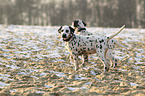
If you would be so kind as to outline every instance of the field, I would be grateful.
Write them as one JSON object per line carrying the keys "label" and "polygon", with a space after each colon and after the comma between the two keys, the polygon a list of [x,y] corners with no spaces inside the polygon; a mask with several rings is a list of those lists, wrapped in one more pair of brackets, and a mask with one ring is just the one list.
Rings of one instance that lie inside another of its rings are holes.
{"label": "field", "polygon": [[[114,56],[119,59],[119,65],[115,68],[110,68],[109,72],[103,74],[103,65],[95,54],[89,56],[89,63],[87,66],[83,67],[80,66],[79,70],[75,73],[73,63],[69,61],[69,52],[65,49],[65,45],[57,32],[58,27],[52,27],[30,26],[10,25],[8,26],[4,25],[0,25],[0,96],[9,96],[11,95],[20,96],[78,96],[106,95],[136,95],[145,96],[145,29],[130,29],[126,28],[117,36],[114,39],[118,40],[124,46],[128,47],[128,51],[123,48],[116,46],[116,49],[114,49]],[[91,27],[87,30],[94,34],[99,35],[105,35],[109,36],[115,33],[119,28],[103,28]],[[79,60],[80,65],[82,60]]]}

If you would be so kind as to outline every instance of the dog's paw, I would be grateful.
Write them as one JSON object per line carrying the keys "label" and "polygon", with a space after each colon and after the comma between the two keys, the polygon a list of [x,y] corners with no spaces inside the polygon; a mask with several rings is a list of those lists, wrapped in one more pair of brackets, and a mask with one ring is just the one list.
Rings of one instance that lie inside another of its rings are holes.
{"label": "dog's paw", "polygon": [[81,65],[82,67],[86,67],[84,66],[87,64],[83,63]]}
{"label": "dog's paw", "polygon": [[118,60],[116,58],[115,61],[113,68],[115,68],[117,66],[118,62]]}
{"label": "dog's paw", "polygon": [[75,67],[75,71],[78,71],[78,67]]}
{"label": "dog's paw", "polygon": [[108,72],[109,71],[109,67],[105,67],[104,72]]}

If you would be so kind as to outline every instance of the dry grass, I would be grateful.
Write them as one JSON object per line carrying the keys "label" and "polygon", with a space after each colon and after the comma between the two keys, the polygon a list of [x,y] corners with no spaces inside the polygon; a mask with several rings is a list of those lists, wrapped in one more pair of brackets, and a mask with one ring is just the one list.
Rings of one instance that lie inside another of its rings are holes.
{"label": "dry grass", "polygon": [[[57,33],[58,27],[22,26],[8,26],[0,25],[0,95],[23,95],[32,96],[30,95],[40,96],[44,95],[45,96],[51,95],[58,96],[64,95],[65,96],[72,96],[77,95],[81,96],[88,95],[90,96],[93,95],[141,95],[141,96],[145,95],[145,46],[144,33],[145,29],[125,29],[123,33],[116,37],[117,40],[123,42],[124,45],[128,45],[130,49],[127,51],[121,48],[117,49],[115,56],[120,59],[118,67],[114,69],[110,68],[109,72],[103,74],[103,64],[97,58],[95,55],[90,55],[89,59],[90,63],[84,68],[80,66],[80,69],[76,72],[74,71],[74,67],[72,63],[70,63],[68,57],[69,53],[65,49],[64,44]],[[117,29],[114,28],[112,29],[107,28],[97,28],[93,30],[94,34],[98,34],[94,31],[100,30],[98,32],[104,31],[109,30],[108,34],[112,34],[111,32]],[[89,29],[91,32],[92,28]]]}

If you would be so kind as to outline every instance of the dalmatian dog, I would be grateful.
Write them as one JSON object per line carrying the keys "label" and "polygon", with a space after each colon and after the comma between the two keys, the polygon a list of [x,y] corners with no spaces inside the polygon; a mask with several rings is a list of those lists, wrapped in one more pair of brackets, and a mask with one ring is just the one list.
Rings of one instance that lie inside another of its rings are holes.
{"label": "dalmatian dog", "polygon": [[108,43],[109,38],[112,38],[118,34],[124,29],[122,27],[121,30],[114,35],[110,36],[111,37],[101,36],[94,35],[88,36],[78,35],[74,34],[74,30],[75,31],[72,27],[65,25],[66,26],[61,26],[58,30],[58,31],[61,35],[61,36],[67,47],[66,47],[73,57],[74,61],[75,71],[79,70],[78,69],[78,57],[79,55],[83,55],[84,57],[83,63],[85,66],[85,55],[92,54],[98,53],[97,54],[97,56],[100,58],[104,65],[104,71],[108,71],[110,66],[110,65],[107,60],[106,57],[106,50],[108,47],[107,43]]}
{"label": "dalmatian dog", "polygon": [[93,34],[87,31],[86,28],[86,23],[83,21],[79,19],[76,19],[76,20],[72,22],[72,26],[70,27],[74,27],[73,28],[76,32],[77,34],[86,36],[93,35]]}
{"label": "dalmatian dog", "polygon": [[[111,64],[114,68],[117,64],[117,62],[118,60],[114,58],[112,50],[113,49],[115,48],[115,45],[120,45],[118,46],[122,47],[126,49],[126,47],[122,45],[118,42],[116,41],[118,40],[112,39],[110,40],[108,40],[108,48],[106,49],[107,53],[106,55],[108,59],[107,58],[108,62],[110,59],[111,63]],[[89,35],[93,35],[93,34],[87,31],[85,25],[86,27],[86,23],[83,21],[79,19],[77,19],[72,22],[72,26],[75,31],[78,31],[76,33],[80,35],[89,36]],[[88,57],[87,54],[85,57],[87,58],[85,59],[88,63]]]}
{"label": "dalmatian dog", "polygon": [[[72,21],[72,26],[70,27],[74,27],[73,28],[77,34],[86,36],[93,35],[93,34],[87,31],[85,25],[86,27],[86,23],[83,21],[79,19],[75,20],[73,23]],[[88,62],[88,55],[83,55],[82,58],[86,57],[85,58],[85,61]],[[74,60],[71,58],[73,58],[71,54],[70,59],[70,61]],[[84,60],[84,59],[83,58],[83,60]]]}

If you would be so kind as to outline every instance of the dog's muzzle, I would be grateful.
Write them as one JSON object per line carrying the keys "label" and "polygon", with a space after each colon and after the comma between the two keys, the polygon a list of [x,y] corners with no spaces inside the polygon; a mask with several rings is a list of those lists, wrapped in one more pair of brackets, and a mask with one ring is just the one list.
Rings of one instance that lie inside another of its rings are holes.
{"label": "dog's muzzle", "polygon": [[64,34],[63,33],[62,38],[67,38],[67,36],[68,35]]}

